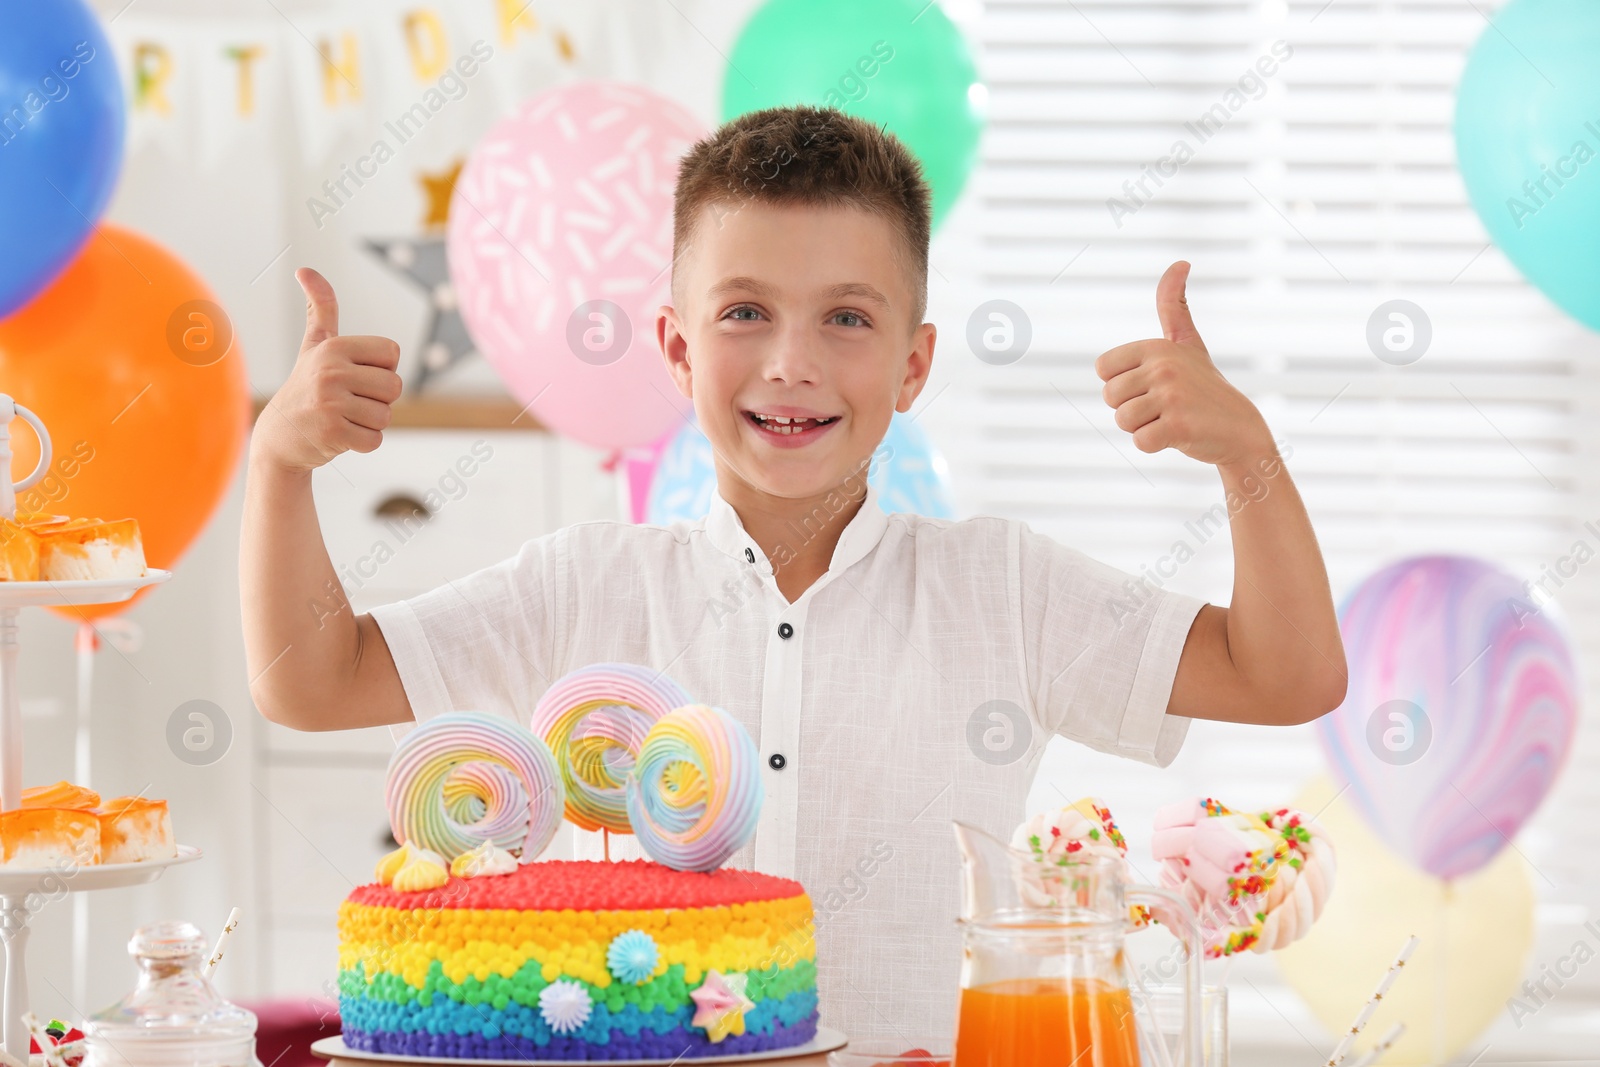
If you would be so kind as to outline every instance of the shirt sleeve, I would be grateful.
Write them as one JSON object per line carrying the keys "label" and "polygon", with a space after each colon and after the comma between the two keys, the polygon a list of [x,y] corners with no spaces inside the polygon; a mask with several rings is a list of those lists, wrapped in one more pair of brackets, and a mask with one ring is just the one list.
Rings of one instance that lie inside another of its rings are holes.
{"label": "shirt sleeve", "polygon": [[1150,573],[1142,579],[1093,559],[1019,523],[1018,561],[1025,679],[1040,727],[1098,750],[1165,767],[1173,761],[1184,740],[1191,719],[1166,714],[1177,666],[1191,625],[1205,601],[1161,587],[1162,577]]}
{"label": "shirt sleeve", "polygon": [[568,528],[526,542],[515,556],[410,598],[371,609],[387,643],[417,722],[451,711],[476,710],[505,715],[526,725],[530,721],[534,701],[550,684],[555,666],[565,654],[561,639],[566,630],[569,608]]}

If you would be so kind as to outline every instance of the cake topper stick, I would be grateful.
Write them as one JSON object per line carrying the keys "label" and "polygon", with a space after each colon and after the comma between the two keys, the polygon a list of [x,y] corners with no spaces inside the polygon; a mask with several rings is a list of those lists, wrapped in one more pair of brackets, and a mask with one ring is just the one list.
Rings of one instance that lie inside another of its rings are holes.
{"label": "cake topper stick", "polygon": [[602,827],[604,856],[605,862],[609,863],[611,859],[609,851],[609,838],[610,834],[609,829]]}
{"label": "cake topper stick", "polygon": [[1397,958],[1390,966],[1372,995],[1358,1014],[1348,1031],[1338,1044],[1327,1062],[1326,1067],[1338,1067],[1346,1057],[1355,1040],[1364,1028],[1414,951],[1419,941],[1417,935],[1412,935],[1408,939]]}
{"label": "cake topper stick", "polygon": [[208,978],[212,975],[223,957],[226,945],[231,935],[237,926],[240,918],[240,910],[237,906],[231,910],[217,941],[212,954],[203,968],[203,975]]}

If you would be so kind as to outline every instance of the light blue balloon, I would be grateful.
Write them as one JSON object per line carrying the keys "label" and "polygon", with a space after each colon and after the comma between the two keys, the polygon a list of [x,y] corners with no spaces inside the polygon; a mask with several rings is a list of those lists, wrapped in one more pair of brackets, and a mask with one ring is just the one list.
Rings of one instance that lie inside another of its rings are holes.
{"label": "light blue balloon", "polygon": [[1560,307],[1593,329],[1600,329],[1600,4],[1592,0],[1513,0],[1494,15],[1470,53],[1458,89],[1454,127],[1459,168],[1473,205],[1496,243],[1527,279]]}
{"label": "light blue balloon", "polygon": [[[902,512],[947,519],[955,517],[948,484],[948,465],[919,425],[896,413],[880,448],[881,458],[875,458],[868,472],[868,481],[878,491],[880,508],[889,513]],[[709,442],[692,421],[682,426],[665,448],[656,467],[648,497],[646,522],[663,525],[679,520],[695,521],[709,513],[716,482],[712,450]]]}

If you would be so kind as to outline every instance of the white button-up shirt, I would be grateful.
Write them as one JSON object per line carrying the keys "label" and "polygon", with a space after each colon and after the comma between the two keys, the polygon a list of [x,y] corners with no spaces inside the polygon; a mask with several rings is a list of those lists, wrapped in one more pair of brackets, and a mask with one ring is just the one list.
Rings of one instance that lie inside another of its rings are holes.
{"label": "white button-up shirt", "polygon": [[[1011,520],[984,517],[955,521],[883,512],[873,488],[841,533],[827,571],[791,604],[780,592],[770,563],[719,492],[705,519],[662,526],[605,521],[578,523],[530,541],[513,557],[416,597],[374,609],[417,720],[452,710],[489,710],[527,725],[539,696],[564,673],[595,662],[626,661],[663,671],[699,702],[723,707],[745,725],[760,750],[765,799],[755,837],[727,865],[795,878],[806,887],[816,908],[822,1023],[854,1035],[941,1041],[952,1034],[959,967],[959,860],[950,824],[956,818],[1007,838],[1019,821],[1038,756],[1052,734],[1148,763],[1170,764],[1185,736],[1189,720],[1165,714],[1178,660],[1201,600],[1139,581]],[[792,551],[838,518],[823,507],[791,532]],[[612,858],[641,856],[634,838],[611,838]],[[574,854],[598,859],[599,835],[579,834]]]}

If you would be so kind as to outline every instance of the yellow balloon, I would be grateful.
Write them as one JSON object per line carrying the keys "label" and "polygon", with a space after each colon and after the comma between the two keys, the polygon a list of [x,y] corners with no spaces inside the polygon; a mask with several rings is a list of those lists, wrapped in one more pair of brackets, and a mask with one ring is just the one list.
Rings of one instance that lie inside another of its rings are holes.
{"label": "yellow balloon", "polygon": [[1443,1063],[1458,1054],[1506,1008],[1507,999],[1517,994],[1532,944],[1535,896],[1521,856],[1510,848],[1474,875],[1447,883],[1403,860],[1369,830],[1347,797],[1334,800],[1336,789],[1326,776],[1313,780],[1291,806],[1314,813],[1337,849],[1337,879],[1322,916],[1304,939],[1274,954],[1281,972],[1336,1041],[1348,1028],[1410,935],[1420,937],[1417,949],[1357,1041],[1356,1053],[1374,1045],[1396,1021],[1406,1023],[1405,1035],[1381,1060],[1385,1067]]}

